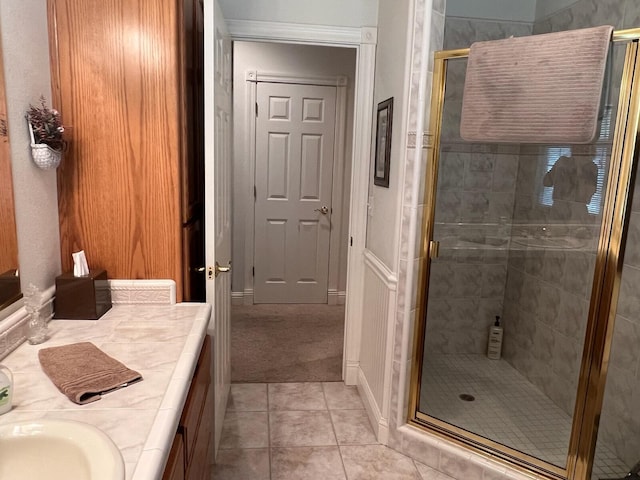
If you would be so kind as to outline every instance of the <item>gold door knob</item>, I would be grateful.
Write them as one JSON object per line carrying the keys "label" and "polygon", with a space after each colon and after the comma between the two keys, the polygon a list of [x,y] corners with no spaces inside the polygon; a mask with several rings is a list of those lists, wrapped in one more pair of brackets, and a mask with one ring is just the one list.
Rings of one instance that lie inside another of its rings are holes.
{"label": "gold door knob", "polygon": [[228,266],[221,266],[216,260],[215,267],[215,277],[216,277],[221,273],[227,273],[231,271],[231,262],[230,260]]}

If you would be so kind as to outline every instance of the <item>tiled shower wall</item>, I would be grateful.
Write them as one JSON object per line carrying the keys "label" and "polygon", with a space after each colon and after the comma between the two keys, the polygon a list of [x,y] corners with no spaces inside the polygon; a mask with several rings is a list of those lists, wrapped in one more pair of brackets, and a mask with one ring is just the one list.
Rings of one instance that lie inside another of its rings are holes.
{"label": "tiled shower wall", "polygon": [[[573,411],[588,311],[595,255],[584,251],[525,250],[510,252],[508,278],[504,306],[505,320],[505,358],[567,413],[571,415]],[[640,218],[633,212],[631,223],[614,337],[607,387],[600,425],[600,437],[631,467],[640,458],[640,416],[632,412],[640,397],[640,367],[638,349],[640,342],[640,298],[636,287],[640,279],[637,269],[640,265]],[[640,4],[635,0],[580,0],[570,7],[535,23],[532,31],[537,34],[609,24],[619,28],[640,27]],[[545,171],[548,152],[542,148],[523,151],[521,155],[514,214],[514,223],[550,224],[562,222],[560,218],[549,218],[549,210],[541,208],[539,200],[541,173]],[[579,204],[564,204],[559,207],[564,213],[559,215],[577,222],[600,222],[600,215],[584,216],[584,206]],[[598,150],[588,146],[572,149],[572,155],[591,159],[599,155],[610,156],[610,147]],[[623,48],[615,48],[614,65],[621,67]],[[614,86],[611,93],[611,100],[616,104],[618,76],[614,75]]]}
{"label": "tiled shower wall", "polygon": [[612,25],[617,29],[633,28],[640,27],[640,6],[636,0],[579,0],[569,7],[547,17],[543,19],[539,19],[534,23],[533,33],[538,34],[576,29],[602,25]]}
{"label": "tiled shower wall", "polygon": [[636,177],[636,183],[634,191],[634,200],[632,204],[617,313],[614,329],[613,340],[604,401],[600,425],[600,438],[616,451],[617,455],[630,467],[640,460],[640,417],[638,410],[640,399],[640,261],[640,177]]}
{"label": "tiled shower wall", "polygon": [[[513,218],[514,229],[526,227],[531,237],[541,237],[541,246],[530,246],[513,243],[509,253],[508,273],[504,307],[504,357],[530,381],[544,392],[568,414],[572,414],[574,405],[595,261],[593,234],[601,216],[587,214],[585,204],[555,199],[553,207],[541,205],[540,199],[543,177],[547,170],[548,152],[544,147],[522,146]],[[583,247],[567,249],[544,246],[545,239],[561,236],[552,229],[565,229],[568,224],[581,229],[585,237]],[[590,161],[595,152],[595,147],[581,147],[585,158]],[[572,154],[575,159],[579,153],[573,148]]]}
{"label": "tiled shower wall", "polygon": [[431,263],[426,340],[427,344],[426,353],[482,354],[486,352],[488,330],[496,315],[501,316],[507,270],[509,225],[513,209],[518,157],[514,147],[453,143],[442,147],[434,238],[441,242],[440,256]]}
{"label": "tiled shower wall", "polygon": [[[475,145],[462,141],[459,136],[460,116],[467,60],[462,59],[448,62],[445,105],[442,125],[440,171],[437,192],[436,227],[435,238],[441,240],[441,255],[432,264],[426,337],[427,347],[425,351],[439,353],[478,354],[486,352],[488,330],[496,315],[502,315],[502,303],[505,292],[508,252],[506,245],[510,232],[503,226],[509,223],[513,212],[516,177],[518,166],[518,146],[503,146]],[[448,17],[445,21],[444,49],[467,48],[474,42],[531,34],[533,24]],[[506,241],[504,245],[486,243],[501,237]]]}

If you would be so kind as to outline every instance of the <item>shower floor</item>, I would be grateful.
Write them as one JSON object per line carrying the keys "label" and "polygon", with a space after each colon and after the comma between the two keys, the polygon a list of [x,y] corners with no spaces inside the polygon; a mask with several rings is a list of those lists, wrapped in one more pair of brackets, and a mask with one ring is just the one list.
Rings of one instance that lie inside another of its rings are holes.
{"label": "shower floor", "polygon": [[[425,359],[421,394],[420,411],[437,418],[559,466],[565,466],[571,428],[571,417],[560,408],[507,362],[490,360],[482,355],[428,355]],[[629,470],[606,445],[599,441],[593,471],[592,479],[623,478]],[[473,395],[474,401],[461,400],[460,395]]]}

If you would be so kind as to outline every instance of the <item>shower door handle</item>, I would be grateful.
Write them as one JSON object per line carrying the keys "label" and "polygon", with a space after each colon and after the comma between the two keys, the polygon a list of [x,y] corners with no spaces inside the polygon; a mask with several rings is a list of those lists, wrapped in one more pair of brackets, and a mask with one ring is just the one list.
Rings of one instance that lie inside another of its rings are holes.
{"label": "shower door handle", "polygon": [[438,258],[439,254],[439,249],[440,243],[439,241],[431,240],[429,243],[429,258],[432,260]]}

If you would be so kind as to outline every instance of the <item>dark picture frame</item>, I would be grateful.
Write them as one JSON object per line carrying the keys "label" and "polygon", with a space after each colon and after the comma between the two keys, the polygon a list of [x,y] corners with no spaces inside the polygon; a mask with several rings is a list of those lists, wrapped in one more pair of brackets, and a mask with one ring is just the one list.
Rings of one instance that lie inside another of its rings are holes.
{"label": "dark picture frame", "polygon": [[393,110],[393,97],[379,103],[377,109],[376,137],[375,146],[374,179],[374,184],[378,186],[389,188],[389,180],[392,132]]}

